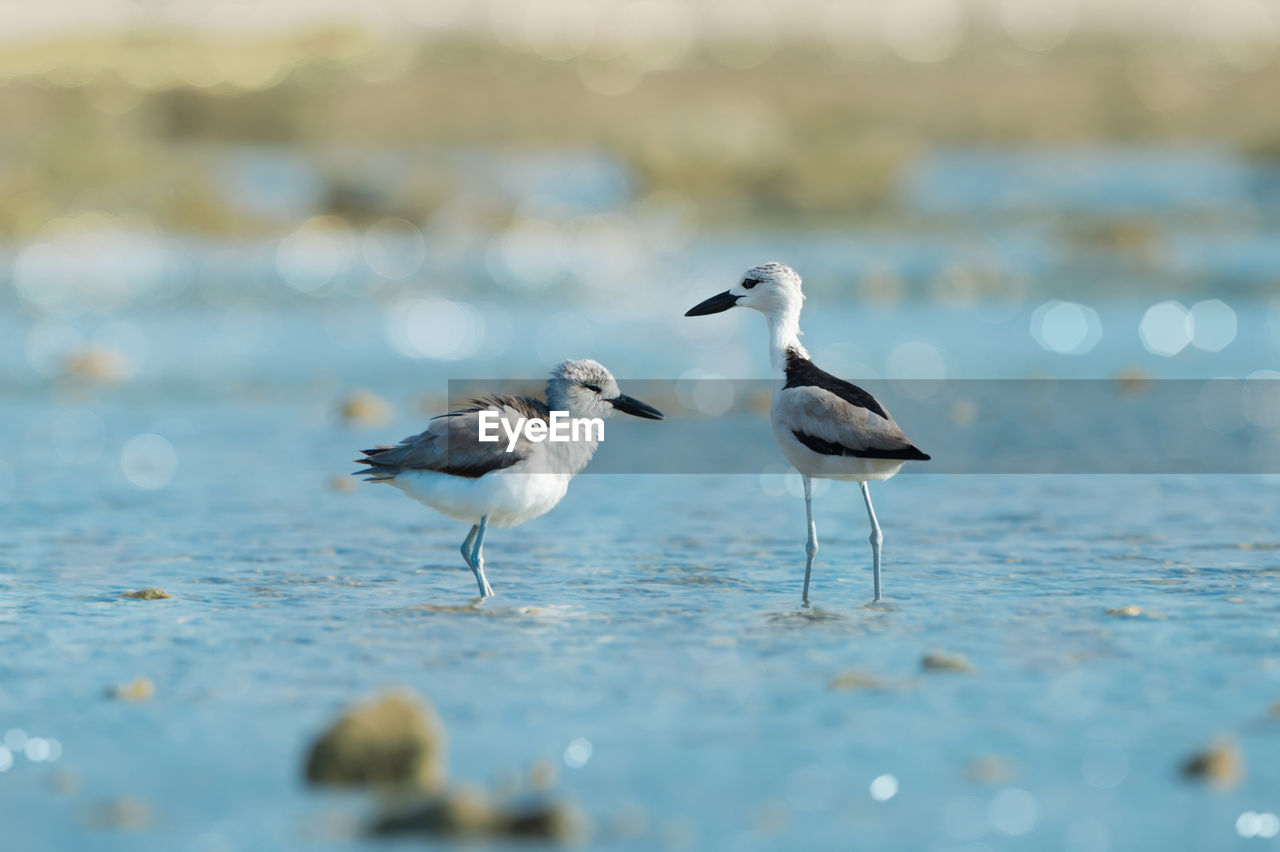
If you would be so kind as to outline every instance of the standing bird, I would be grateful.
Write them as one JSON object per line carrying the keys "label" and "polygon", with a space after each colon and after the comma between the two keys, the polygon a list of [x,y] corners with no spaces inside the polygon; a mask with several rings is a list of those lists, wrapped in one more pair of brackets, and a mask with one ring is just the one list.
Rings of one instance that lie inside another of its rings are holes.
{"label": "standing bird", "polygon": [[883,537],[872,504],[867,482],[892,478],[906,461],[931,459],[911,443],[892,418],[871,394],[818,368],[800,342],[799,318],[803,300],[800,276],[788,266],[773,261],[748,270],[738,285],[691,308],[685,316],[700,316],[722,312],[734,307],[749,307],[764,314],[769,328],[771,366],[783,381],[771,400],[771,420],[775,438],[786,457],[803,476],[808,529],[803,599],[807,604],[811,570],[818,545],[812,510],[811,479],[815,477],[859,482],[870,520],[875,602],[881,598],[880,561]]}
{"label": "standing bird", "polygon": [[[357,462],[369,466],[352,474],[366,476],[366,481],[390,483],[411,497],[449,516],[473,524],[459,550],[475,576],[482,599],[494,594],[484,574],[483,543],[489,523],[499,527],[516,526],[546,513],[564,497],[570,480],[588,464],[598,445],[592,434],[603,435],[603,423],[595,434],[590,427],[570,434],[574,441],[532,440],[520,421],[550,422],[552,411],[567,412],[570,418],[608,418],[616,411],[658,421],[664,417],[657,409],[621,393],[615,379],[605,367],[593,360],[570,360],[557,365],[546,387],[546,402],[531,397],[495,394],[472,402],[472,406],[437,416],[426,431],[402,440],[399,444],[366,450]],[[497,441],[480,441],[481,412],[497,413],[489,419],[486,434],[499,436]],[[508,435],[518,433],[510,447]]]}

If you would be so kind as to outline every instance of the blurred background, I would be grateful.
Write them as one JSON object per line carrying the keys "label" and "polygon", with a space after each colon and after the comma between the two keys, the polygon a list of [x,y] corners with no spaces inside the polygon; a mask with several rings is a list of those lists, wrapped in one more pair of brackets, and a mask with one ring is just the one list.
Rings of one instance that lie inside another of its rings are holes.
{"label": "blurred background", "polygon": [[591,353],[623,376],[767,376],[763,347],[747,345],[739,316],[728,322],[681,322],[682,311],[759,261],[783,259],[805,275],[814,355],[830,369],[871,376],[1111,375],[1126,368],[1174,377],[1245,375],[1264,367],[1280,328],[1269,301],[1280,267],[1280,245],[1271,237],[1280,203],[1280,122],[1271,104],[1280,79],[1280,6],[1269,0],[1182,3],[1057,0],[851,2],[523,2],[233,3],[90,0],[67,5],[8,0],[0,9],[0,323],[0,384],[11,389],[65,378],[125,382],[256,381],[376,384],[396,371],[427,386],[445,376],[535,377],[561,358]]}
{"label": "blurred background", "polygon": [[[0,589],[0,824],[12,849],[274,849],[360,842],[367,803],[309,797],[299,779],[307,742],[346,704],[392,683],[426,694],[449,729],[451,765],[463,780],[505,779],[542,759],[595,826],[592,842],[641,849],[895,848],[1046,849],[1220,848],[1278,835],[1275,480],[1262,477],[900,477],[876,493],[886,537],[888,609],[866,611],[866,521],[852,489],[819,489],[818,610],[797,610],[803,505],[779,455],[744,477],[583,477],[546,519],[489,537],[489,575],[502,598],[476,610],[457,556],[460,525],[346,475],[356,450],[419,431],[456,380],[532,382],[565,357],[595,357],[627,381],[769,378],[762,323],[747,310],[692,321],[681,314],[764,260],[786,261],[805,277],[804,338],[819,365],[853,380],[1096,378],[1138,392],[1152,379],[1274,379],[1280,336],[1280,0],[370,0],[366,1],[0,0]],[[722,452],[770,439],[757,396],[729,399],[646,399],[703,417]],[[999,397],[903,424],[913,436],[1003,422],[998,439],[1037,452],[1036,437]],[[1280,429],[1280,407],[1252,415],[1237,391],[1200,400],[1207,417]],[[616,425],[660,447],[673,423]]]}

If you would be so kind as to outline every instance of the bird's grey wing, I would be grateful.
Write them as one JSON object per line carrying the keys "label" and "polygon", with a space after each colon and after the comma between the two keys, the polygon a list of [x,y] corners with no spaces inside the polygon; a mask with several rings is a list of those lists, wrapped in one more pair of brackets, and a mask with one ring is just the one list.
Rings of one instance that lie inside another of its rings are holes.
{"label": "bird's grey wing", "polygon": [[493,397],[477,401],[474,407],[438,416],[425,432],[405,438],[393,447],[376,447],[362,452],[365,457],[355,460],[369,468],[353,472],[372,481],[385,481],[404,471],[433,471],[466,478],[478,478],[488,473],[510,467],[528,458],[537,446],[521,434],[509,452],[507,433],[501,425],[491,426],[488,435],[498,434],[498,441],[481,441],[479,437],[479,413],[483,410],[497,411],[499,420],[506,420],[514,429],[520,417],[546,416],[536,410],[537,401],[519,397]]}
{"label": "bird's grey wing", "polygon": [[779,393],[777,421],[779,426],[788,430],[803,444],[813,451],[826,455],[842,455],[856,457],[913,460],[929,460],[929,456],[914,446],[883,407],[872,401],[874,408],[851,402],[846,397],[816,386],[786,387]]}

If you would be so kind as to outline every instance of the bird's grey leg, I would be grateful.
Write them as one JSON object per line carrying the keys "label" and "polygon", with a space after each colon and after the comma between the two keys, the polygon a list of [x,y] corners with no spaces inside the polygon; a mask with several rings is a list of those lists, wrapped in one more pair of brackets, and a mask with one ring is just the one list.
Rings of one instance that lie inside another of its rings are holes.
{"label": "bird's grey leg", "polygon": [[818,551],[818,545],[816,527],[813,518],[811,484],[811,477],[807,475],[802,475],[806,505],[807,529],[806,553],[807,557],[802,600],[807,605],[812,564]]}
{"label": "bird's grey leg", "polygon": [[471,555],[470,564],[477,581],[481,598],[488,597],[494,594],[484,574],[484,562],[482,550],[487,526],[487,515],[482,517],[476,529],[477,534]]}
{"label": "bird's grey leg", "polygon": [[468,568],[472,568],[472,562],[471,553],[474,541],[478,531],[479,525],[473,525],[469,533],[459,548]]}
{"label": "bird's grey leg", "polygon": [[880,574],[881,546],[884,539],[873,508],[868,485],[866,481],[861,481],[860,485],[867,509],[871,525],[872,531],[869,539],[872,546],[873,556],[873,577],[874,591],[873,602],[881,600],[881,579]]}

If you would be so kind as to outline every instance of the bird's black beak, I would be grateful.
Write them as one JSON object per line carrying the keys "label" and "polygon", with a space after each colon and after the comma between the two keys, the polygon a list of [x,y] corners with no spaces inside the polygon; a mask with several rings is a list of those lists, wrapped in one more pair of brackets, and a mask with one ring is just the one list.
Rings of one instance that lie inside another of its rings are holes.
{"label": "bird's black beak", "polygon": [[722,312],[735,306],[741,296],[734,295],[729,291],[725,291],[702,302],[687,311],[685,315],[687,317],[707,315]]}
{"label": "bird's black beak", "polygon": [[661,420],[665,417],[660,411],[632,397],[625,395],[620,395],[615,398],[607,400],[618,411],[638,417],[648,419]]}

